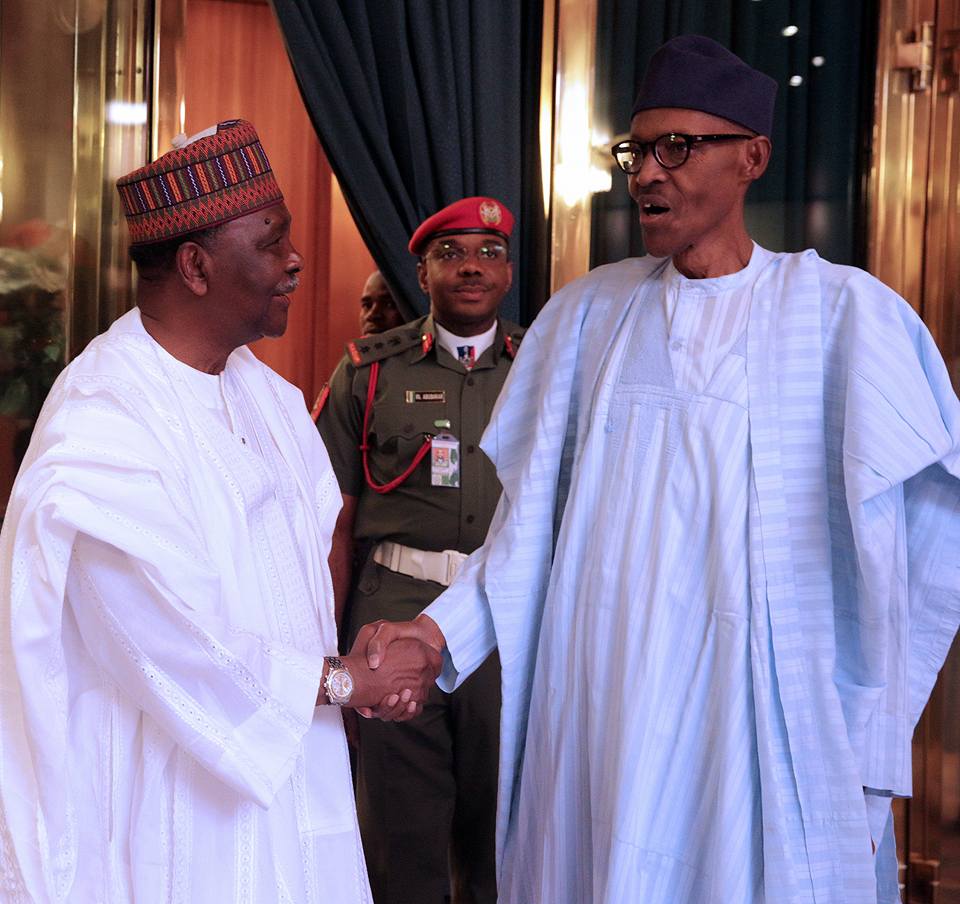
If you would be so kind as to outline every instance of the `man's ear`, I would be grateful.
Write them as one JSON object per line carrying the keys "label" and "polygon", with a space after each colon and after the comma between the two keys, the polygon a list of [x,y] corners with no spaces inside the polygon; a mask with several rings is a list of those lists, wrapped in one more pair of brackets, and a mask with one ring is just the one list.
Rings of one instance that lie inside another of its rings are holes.
{"label": "man's ear", "polygon": [[769,163],[772,151],[771,141],[766,136],[758,135],[745,142],[745,150],[743,158],[744,167],[743,174],[746,181],[751,182],[760,178],[766,170]]}
{"label": "man's ear", "polygon": [[427,276],[425,263],[421,259],[417,264],[417,276],[419,285],[424,294],[429,295],[429,282]]}
{"label": "man's ear", "polygon": [[176,254],[176,268],[179,278],[187,288],[197,296],[205,296],[208,291],[208,277],[210,265],[210,256],[206,249],[197,243],[188,241],[181,244],[178,248]]}
{"label": "man's ear", "polygon": [[508,274],[506,286],[504,294],[509,291],[512,285],[513,274],[512,263],[511,261],[508,261],[506,265]]}

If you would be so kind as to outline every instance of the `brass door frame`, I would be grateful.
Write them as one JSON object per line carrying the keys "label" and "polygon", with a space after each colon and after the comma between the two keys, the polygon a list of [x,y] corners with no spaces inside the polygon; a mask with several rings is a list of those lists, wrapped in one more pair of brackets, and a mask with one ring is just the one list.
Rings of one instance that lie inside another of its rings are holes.
{"label": "brass door frame", "polygon": [[923,299],[922,316],[947,361],[955,387],[960,387],[960,0],[939,0],[932,56],[931,88],[932,104],[930,127],[926,228],[923,261]]}
{"label": "brass door frame", "polygon": [[[944,356],[955,385],[960,385],[960,184],[960,0],[881,0],[878,34],[878,56],[868,202],[868,258],[870,271],[901,295],[920,313]],[[913,798],[894,803],[902,884],[907,904],[936,904],[939,898],[942,861],[943,735],[946,702],[944,687],[938,682],[913,737]]]}
{"label": "brass door frame", "polygon": [[147,149],[148,69],[148,41],[151,24],[151,0],[109,1],[97,26],[77,35],[75,46],[73,174],[70,219],[72,242],[70,261],[70,294],[65,308],[67,346],[65,363],[75,357],[87,343],[133,305],[133,270],[127,255],[126,230],[116,228],[123,220],[115,179],[142,163]]}
{"label": "brass door frame", "polygon": [[900,294],[919,312],[923,297],[923,265],[919,255],[904,254],[905,249],[917,249],[923,247],[929,131],[932,105],[930,90],[912,91],[913,70],[897,67],[900,48],[922,38],[922,23],[934,21],[936,0],[881,0],[878,40],[872,155],[868,193],[868,270]]}
{"label": "brass door frame", "polygon": [[[590,266],[591,232],[591,194],[585,185],[593,158],[592,119],[595,67],[597,0],[544,0],[541,82],[541,144],[545,207],[548,218],[550,239],[549,276],[550,294],[587,272]],[[584,180],[580,192],[573,190],[576,180]]]}
{"label": "brass door frame", "polygon": [[960,0],[881,0],[871,169],[869,179],[868,259],[870,272],[903,296],[922,316],[948,362],[955,385],[960,384],[960,337],[958,327],[958,288],[960,284],[960,217],[957,202],[960,180]]}

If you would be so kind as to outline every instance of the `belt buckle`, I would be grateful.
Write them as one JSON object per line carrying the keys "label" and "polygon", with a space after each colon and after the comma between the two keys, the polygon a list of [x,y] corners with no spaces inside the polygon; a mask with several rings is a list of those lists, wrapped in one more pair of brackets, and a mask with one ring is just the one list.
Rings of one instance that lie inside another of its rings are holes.
{"label": "belt buckle", "polygon": [[382,547],[388,547],[387,555],[385,557],[386,561],[384,563],[388,569],[394,572],[399,572],[401,568],[401,563],[402,549],[399,544],[390,542],[389,544],[385,543],[381,544]]}
{"label": "belt buckle", "polygon": [[452,584],[460,567],[467,556],[457,550],[444,550],[443,554],[446,560],[446,566],[445,570],[446,580],[446,586]]}

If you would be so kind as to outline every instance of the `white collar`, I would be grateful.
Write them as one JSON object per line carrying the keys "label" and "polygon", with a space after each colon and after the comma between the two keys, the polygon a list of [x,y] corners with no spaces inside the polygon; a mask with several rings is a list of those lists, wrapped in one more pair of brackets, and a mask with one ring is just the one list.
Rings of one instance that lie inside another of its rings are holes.
{"label": "white collar", "polygon": [[496,320],[491,327],[482,334],[464,337],[456,335],[434,321],[435,330],[438,343],[446,349],[455,359],[459,359],[458,346],[474,346],[474,360],[478,360],[485,351],[493,345],[495,338],[498,324]]}

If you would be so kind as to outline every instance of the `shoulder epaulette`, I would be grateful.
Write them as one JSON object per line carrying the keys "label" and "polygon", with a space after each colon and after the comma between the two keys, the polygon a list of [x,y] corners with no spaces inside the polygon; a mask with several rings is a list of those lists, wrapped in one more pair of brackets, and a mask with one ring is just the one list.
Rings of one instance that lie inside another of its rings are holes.
{"label": "shoulder epaulette", "polygon": [[385,332],[362,337],[352,340],[346,344],[347,354],[354,367],[363,367],[380,360],[390,357],[420,344],[422,338],[418,329],[407,326],[401,326]]}
{"label": "shoulder epaulette", "polygon": [[325,383],[322,388],[315,401],[310,413],[312,420],[316,422],[326,403],[330,395],[330,387],[329,383]]}
{"label": "shoulder epaulette", "polygon": [[502,326],[504,338],[504,344],[506,352],[511,359],[515,357],[526,330],[525,328],[507,321],[502,321]]}

